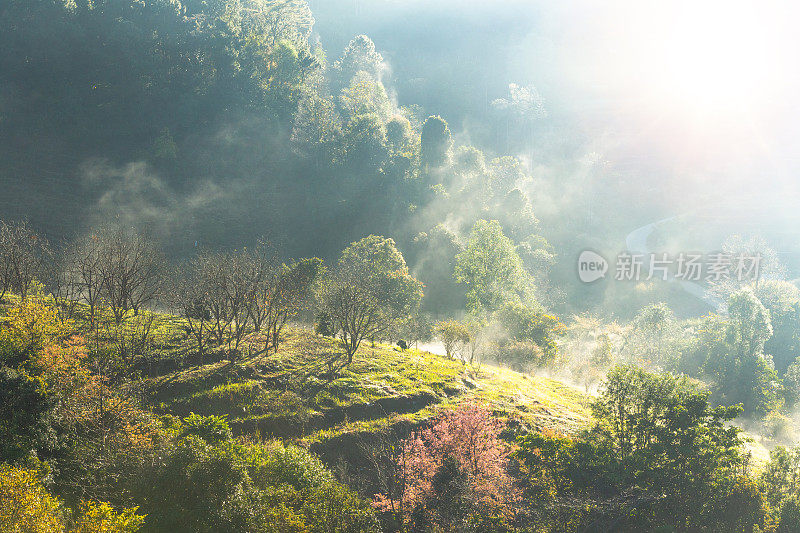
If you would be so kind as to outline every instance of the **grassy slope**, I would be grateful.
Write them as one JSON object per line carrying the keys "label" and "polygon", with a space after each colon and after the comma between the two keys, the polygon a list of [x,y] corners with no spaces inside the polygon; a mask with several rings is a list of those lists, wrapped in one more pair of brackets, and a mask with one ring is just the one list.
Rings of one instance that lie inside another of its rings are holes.
{"label": "grassy slope", "polygon": [[[319,449],[336,445],[350,434],[367,433],[397,423],[422,421],[461,402],[473,399],[491,404],[499,416],[505,416],[531,428],[547,428],[566,433],[575,432],[591,423],[589,408],[590,398],[577,389],[556,380],[528,375],[490,365],[474,368],[435,354],[416,350],[402,351],[391,345],[362,346],[353,364],[332,381],[327,377],[322,359],[339,351],[334,340],[317,336],[301,329],[290,329],[278,354],[247,356],[234,363],[225,360],[167,373],[146,380],[147,397],[155,411],[183,417],[191,413],[227,415],[236,433],[288,439]],[[164,360],[193,356],[187,344],[183,320],[170,315],[154,314],[153,341],[149,350]],[[757,440],[748,445],[756,465],[768,461],[768,450]],[[5,305],[0,306],[0,322],[5,309],[18,301],[15,296],[6,297]],[[259,345],[245,346],[245,352],[257,353]]]}
{"label": "grassy slope", "polygon": [[[532,376],[487,364],[474,368],[429,352],[414,350],[402,351],[396,347],[381,344],[361,347],[352,365],[333,380],[326,377],[322,360],[339,350],[334,340],[317,336],[305,330],[291,329],[277,354],[247,358],[235,363],[224,361],[190,368],[147,380],[155,411],[183,416],[189,413],[227,415],[236,433],[288,439],[308,446],[325,455],[327,450],[352,443],[347,437],[372,432],[399,423],[415,423],[434,416],[439,411],[473,399],[490,404],[499,414],[528,427],[572,433],[591,424],[589,405],[591,398],[578,389],[557,380]],[[769,461],[768,451],[754,435],[746,435],[754,439],[745,446],[752,453],[754,467],[759,468]],[[176,318],[162,317],[162,338],[175,339]],[[167,341],[161,348],[174,353],[176,349]]]}
{"label": "grassy slope", "polygon": [[440,356],[417,350],[402,351],[395,347],[384,345],[362,347],[353,364],[333,380],[329,379],[321,360],[338,350],[334,341],[302,330],[291,330],[277,354],[244,359],[235,363],[224,361],[183,370],[148,380],[148,387],[155,409],[160,412],[184,416],[189,413],[227,415],[235,431],[296,440],[311,445],[348,433],[365,431],[402,421],[420,421],[435,415],[439,410],[473,399],[490,403],[501,416],[510,416],[526,426],[572,432],[589,423],[588,398],[576,389],[554,380],[526,375],[487,365],[476,368]]}

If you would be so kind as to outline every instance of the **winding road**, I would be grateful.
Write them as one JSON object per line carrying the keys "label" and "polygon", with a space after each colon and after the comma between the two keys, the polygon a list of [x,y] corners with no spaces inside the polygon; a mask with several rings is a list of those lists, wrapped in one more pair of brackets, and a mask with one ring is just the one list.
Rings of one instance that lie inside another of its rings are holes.
{"label": "winding road", "polygon": [[[630,254],[640,254],[647,257],[652,252],[648,247],[647,241],[650,236],[659,225],[675,220],[678,216],[673,216],[656,221],[636,229],[627,235],[626,240],[626,245],[627,249]],[[668,274],[667,281],[671,283],[678,283],[683,290],[694,297],[703,301],[713,309],[717,309],[721,307],[722,301],[717,297],[713,295],[702,285],[692,281],[677,279],[671,274]]]}

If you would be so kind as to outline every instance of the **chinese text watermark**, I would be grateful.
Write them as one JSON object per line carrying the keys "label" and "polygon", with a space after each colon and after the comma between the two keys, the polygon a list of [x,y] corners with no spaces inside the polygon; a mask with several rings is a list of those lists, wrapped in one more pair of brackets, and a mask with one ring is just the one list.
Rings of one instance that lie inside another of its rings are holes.
{"label": "chinese text watermark", "polygon": [[666,280],[671,279],[696,282],[721,282],[729,280],[736,280],[740,282],[753,281],[759,278],[762,258],[761,254],[713,252],[708,254],[696,253],[637,253],[623,252],[618,254],[612,270],[607,261],[598,253],[588,250],[581,253],[578,259],[578,272],[580,280],[588,284],[604,277],[610,268],[616,281],[637,281],[657,279]]}

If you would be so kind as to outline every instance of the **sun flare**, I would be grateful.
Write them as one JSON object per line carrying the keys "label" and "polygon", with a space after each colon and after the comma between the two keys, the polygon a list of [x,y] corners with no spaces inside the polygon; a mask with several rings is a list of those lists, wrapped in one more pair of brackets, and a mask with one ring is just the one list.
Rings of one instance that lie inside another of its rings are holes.
{"label": "sun flare", "polygon": [[642,50],[649,69],[645,81],[658,99],[669,104],[705,114],[726,114],[751,111],[769,103],[770,91],[780,84],[783,73],[781,65],[785,58],[780,41],[780,10],[750,2],[705,1],[679,5],[666,13],[660,12],[652,23],[652,33]]}

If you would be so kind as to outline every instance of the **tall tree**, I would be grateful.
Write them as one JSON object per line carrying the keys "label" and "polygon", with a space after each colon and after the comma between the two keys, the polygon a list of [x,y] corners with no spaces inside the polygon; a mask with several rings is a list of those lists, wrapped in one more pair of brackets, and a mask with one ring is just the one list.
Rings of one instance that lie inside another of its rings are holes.
{"label": "tall tree", "polygon": [[457,281],[467,286],[468,307],[475,312],[497,310],[504,302],[522,297],[529,291],[531,280],[529,275],[524,269],[512,241],[504,235],[502,228],[497,221],[478,220],[472,228],[466,248],[457,255],[454,276]]}
{"label": "tall tree", "polygon": [[318,295],[321,309],[333,323],[333,329],[340,337],[349,364],[364,339],[377,337],[387,332],[401,320],[409,317],[418,306],[423,296],[422,284],[411,275],[403,257],[392,239],[372,235],[353,243],[343,251],[337,263],[322,281]]}
{"label": "tall tree", "polygon": [[46,239],[35,232],[27,222],[11,223],[0,221],[0,301],[9,290],[15,292],[25,299],[32,284],[36,279],[41,282],[48,281],[48,268],[52,259],[52,252]]}
{"label": "tall tree", "polygon": [[420,157],[423,170],[434,170],[446,164],[449,160],[453,144],[451,132],[446,121],[441,116],[430,116],[422,126],[421,137]]}

